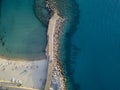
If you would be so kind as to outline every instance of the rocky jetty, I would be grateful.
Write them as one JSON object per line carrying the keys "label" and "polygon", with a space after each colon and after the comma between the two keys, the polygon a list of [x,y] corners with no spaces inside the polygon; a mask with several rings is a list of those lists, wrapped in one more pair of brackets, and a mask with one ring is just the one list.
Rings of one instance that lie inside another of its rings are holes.
{"label": "rocky jetty", "polygon": [[61,63],[59,59],[59,38],[61,34],[62,30],[62,27],[64,20],[59,14],[59,10],[58,12],[53,3],[56,3],[51,1],[53,0],[47,0],[46,2],[46,6],[50,11],[52,16],[51,17],[49,21],[48,28],[48,34],[47,32],[48,38],[48,44],[46,48],[46,54],[48,58],[49,61],[48,72],[47,80],[45,90],[66,90],[66,89],[65,85],[66,81],[65,77],[63,75],[63,71],[61,65]]}

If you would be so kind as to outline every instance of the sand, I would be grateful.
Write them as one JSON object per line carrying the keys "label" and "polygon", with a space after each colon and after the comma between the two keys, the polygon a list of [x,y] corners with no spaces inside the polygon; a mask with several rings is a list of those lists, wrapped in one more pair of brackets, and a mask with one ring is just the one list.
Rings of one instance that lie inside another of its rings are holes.
{"label": "sand", "polygon": [[48,60],[43,60],[27,61],[22,61],[18,60],[16,61],[8,60],[0,58],[0,82],[4,81],[13,82],[15,83],[19,81],[20,82],[22,82],[22,87],[35,88],[35,89],[44,90],[43,88],[44,88],[46,80],[47,72],[48,64]]}

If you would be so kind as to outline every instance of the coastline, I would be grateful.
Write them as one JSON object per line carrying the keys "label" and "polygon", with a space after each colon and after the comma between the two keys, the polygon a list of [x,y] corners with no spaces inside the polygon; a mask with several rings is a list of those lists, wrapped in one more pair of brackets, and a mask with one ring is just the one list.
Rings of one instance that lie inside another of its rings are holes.
{"label": "coastline", "polygon": [[39,58],[39,57],[34,59],[32,58],[15,58],[17,57],[14,58],[10,57],[0,56],[0,59],[10,60],[15,61],[36,61],[40,60],[47,59],[46,57],[44,58]]}

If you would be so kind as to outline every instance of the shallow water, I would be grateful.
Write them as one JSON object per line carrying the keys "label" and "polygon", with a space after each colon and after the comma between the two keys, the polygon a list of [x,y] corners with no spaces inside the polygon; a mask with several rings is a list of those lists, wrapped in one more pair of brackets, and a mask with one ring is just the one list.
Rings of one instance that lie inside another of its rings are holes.
{"label": "shallow water", "polygon": [[34,11],[34,0],[1,0],[1,4],[0,26],[0,55],[1,55],[8,58],[20,58],[25,59],[23,58],[30,59],[41,59],[45,58],[45,54],[46,40],[46,29],[36,17]]}

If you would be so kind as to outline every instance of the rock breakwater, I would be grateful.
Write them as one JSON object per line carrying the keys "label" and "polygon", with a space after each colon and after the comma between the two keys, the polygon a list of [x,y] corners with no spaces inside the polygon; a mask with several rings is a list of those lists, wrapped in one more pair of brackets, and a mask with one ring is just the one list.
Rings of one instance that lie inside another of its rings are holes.
{"label": "rock breakwater", "polygon": [[46,3],[47,8],[50,10],[52,16],[51,17],[49,21],[48,30],[48,34],[47,32],[48,38],[48,44],[46,50],[46,54],[48,58],[49,62],[48,73],[46,85],[45,90],[66,90],[65,84],[66,80],[63,75],[63,71],[61,65],[61,63],[59,59],[59,38],[61,34],[62,30],[62,27],[64,20],[59,14],[59,12],[55,7],[52,1],[53,0],[47,0]]}

